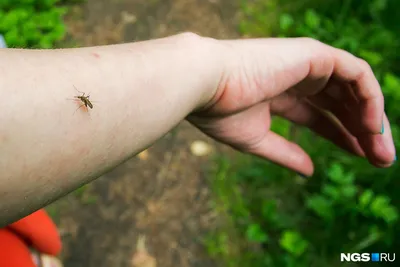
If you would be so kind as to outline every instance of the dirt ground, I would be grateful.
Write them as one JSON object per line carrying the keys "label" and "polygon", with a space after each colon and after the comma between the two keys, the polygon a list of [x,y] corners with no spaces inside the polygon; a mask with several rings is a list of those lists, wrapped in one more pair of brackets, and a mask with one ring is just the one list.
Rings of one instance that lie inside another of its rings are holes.
{"label": "dirt ground", "polygon": [[[55,217],[63,237],[64,247],[62,257],[66,267],[90,267],[131,266],[130,261],[133,254],[138,236],[142,234],[146,236],[148,250],[157,260],[157,266],[168,267],[177,266],[188,267],[212,267],[216,264],[208,258],[200,241],[215,224],[216,216],[209,208],[210,193],[205,178],[205,170],[211,159],[210,156],[196,157],[191,154],[190,145],[194,140],[203,140],[212,146],[215,151],[230,151],[225,147],[217,144],[206,137],[188,123],[184,122],[159,141],[145,153],[125,163],[84,188],[73,193],[50,206],[49,210]],[[85,4],[78,5],[66,19],[71,37],[80,46],[98,45],[143,40],[165,36],[185,31],[190,31],[217,38],[234,38],[238,36],[236,31],[237,1],[227,0],[87,0]]]}

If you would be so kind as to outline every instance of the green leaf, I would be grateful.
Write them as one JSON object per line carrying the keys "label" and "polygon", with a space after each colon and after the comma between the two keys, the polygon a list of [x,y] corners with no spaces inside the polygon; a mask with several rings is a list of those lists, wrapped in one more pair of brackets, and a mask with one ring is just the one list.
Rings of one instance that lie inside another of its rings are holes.
{"label": "green leaf", "polygon": [[292,16],[288,14],[282,14],[280,17],[279,23],[280,25],[280,29],[285,32],[289,30],[290,27],[294,24],[294,20]]}
{"label": "green leaf", "polygon": [[25,39],[24,39],[16,28],[14,28],[6,33],[4,37],[6,42],[9,47],[20,48],[26,48],[26,46],[27,44]]}
{"label": "green leaf", "polygon": [[326,17],[323,21],[323,27],[327,32],[331,33],[331,36],[336,34],[335,28],[336,30],[335,23],[333,21],[327,18]]}
{"label": "green leaf", "polygon": [[379,53],[371,51],[365,50],[361,50],[359,54],[360,54],[360,58],[361,57],[365,60],[372,66],[376,66],[382,63],[383,59],[382,55]]}
{"label": "green leaf", "polygon": [[372,190],[366,190],[360,195],[359,200],[359,204],[362,209],[364,209],[369,205],[372,200],[374,196],[374,194]]}
{"label": "green leaf", "polygon": [[391,73],[386,73],[384,76],[384,87],[392,89],[398,90],[399,87],[400,89],[400,79],[398,77]]}
{"label": "green leaf", "polygon": [[381,213],[382,218],[386,223],[391,224],[397,222],[399,217],[397,209],[395,207],[389,206],[390,207],[386,207],[383,211],[382,209],[382,215]]}
{"label": "green leaf", "polygon": [[355,179],[354,174],[351,173],[345,174],[343,169],[342,165],[338,164],[339,163],[335,163],[331,165],[331,166],[328,170],[328,175],[331,181],[332,181],[338,184],[345,185],[351,184],[353,183]]}
{"label": "green leaf", "polygon": [[53,47],[53,43],[51,39],[46,36],[42,38],[39,42],[38,47],[44,49],[51,49]]}
{"label": "green leaf", "polygon": [[317,29],[319,26],[320,28],[321,21],[320,17],[318,15],[314,10],[310,9],[306,11],[305,16],[305,24],[311,29]]}
{"label": "green leaf", "polygon": [[286,120],[283,119],[278,117],[275,117],[272,119],[271,130],[285,137],[288,136],[290,129],[290,127],[292,124]]}
{"label": "green leaf", "polygon": [[54,41],[59,41],[63,39],[66,33],[65,27],[62,25],[57,25],[53,30],[53,31],[49,33],[50,38]]}
{"label": "green leaf", "polygon": [[283,233],[281,237],[279,242],[280,246],[288,252],[292,254],[297,257],[302,255],[305,252],[309,245],[307,241],[303,239],[301,235],[296,231],[292,231],[288,230]]}
{"label": "green leaf", "polygon": [[252,242],[262,243],[267,241],[268,239],[268,237],[266,233],[262,230],[260,225],[258,224],[251,224],[247,229],[246,235],[248,240]]}
{"label": "green leaf", "polygon": [[342,177],[344,176],[344,172],[342,166],[339,164],[335,163],[333,164],[332,164],[328,171],[328,175],[331,180],[335,182],[337,181],[341,181]]}
{"label": "green leaf", "polygon": [[390,199],[386,196],[378,195],[380,196],[375,197],[375,198],[372,202],[370,208],[374,215],[380,215],[382,210],[388,206],[390,202]]}
{"label": "green leaf", "polygon": [[324,194],[330,197],[335,200],[339,199],[340,197],[340,192],[338,188],[332,185],[328,184],[323,186],[322,191]]}
{"label": "green leaf", "polygon": [[378,195],[372,202],[370,206],[370,209],[373,215],[378,218],[382,218],[385,222],[389,223],[389,224],[397,221],[398,219],[398,212],[396,208],[390,204],[390,198],[387,196]]}
{"label": "green leaf", "polygon": [[320,195],[315,195],[310,197],[309,197],[306,202],[306,206],[313,211],[318,215],[323,218],[329,220],[331,220],[334,216],[333,204],[332,201]]}
{"label": "green leaf", "polygon": [[0,21],[0,31],[5,32],[11,31],[11,30],[15,29],[18,25],[19,18],[18,15],[19,15],[17,11],[11,11],[11,12],[4,14],[6,15],[2,17]]}
{"label": "green leaf", "polygon": [[351,198],[353,198],[357,193],[357,187],[353,185],[346,185],[341,188],[341,192],[344,197],[348,199]]}

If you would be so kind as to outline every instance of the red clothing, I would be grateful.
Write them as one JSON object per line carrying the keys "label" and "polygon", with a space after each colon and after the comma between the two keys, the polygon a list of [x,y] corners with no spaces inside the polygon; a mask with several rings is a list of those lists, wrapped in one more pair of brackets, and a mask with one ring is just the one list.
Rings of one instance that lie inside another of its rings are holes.
{"label": "red clothing", "polygon": [[37,211],[26,217],[0,230],[0,267],[35,267],[29,249],[33,248],[42,253],[48,254],[56,256],[60,252],[62,247],[60,238],[56,226],[46,212],[42,209]]}

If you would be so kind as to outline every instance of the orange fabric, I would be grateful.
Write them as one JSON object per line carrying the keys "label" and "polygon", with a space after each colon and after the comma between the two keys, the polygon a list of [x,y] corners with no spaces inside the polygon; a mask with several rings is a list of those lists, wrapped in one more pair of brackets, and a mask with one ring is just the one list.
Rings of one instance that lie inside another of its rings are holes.
{"label": "orange fabric", "polygon": [[22,239],[21,240],[18,236],[8,229],[0,229],[0,267],[36,267],[32,259],[29,249]]}
{"label": "orange fabric", "polygon": [[61,240],[58,233],[56,226],[43,208],[31,214],[12,224],[6,227],[13,231],[27,242],[27,245],[30,245],[39,251],[43,253],[52,255],[56,256],[61,250]]}

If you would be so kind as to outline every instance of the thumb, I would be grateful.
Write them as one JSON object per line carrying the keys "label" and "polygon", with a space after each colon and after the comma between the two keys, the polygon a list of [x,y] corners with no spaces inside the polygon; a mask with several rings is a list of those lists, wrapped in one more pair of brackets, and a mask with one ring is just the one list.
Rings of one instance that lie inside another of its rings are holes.
{"label": "thumb", "polygon": [[314,169],[313,162],[309,156],[301,147],[294,143],[289,141],[281,136],[271,131],[269,131],[262,139],[246,151],[257,156],[264,158],[284,167],[285,167],[305,176],[312,176]]}

